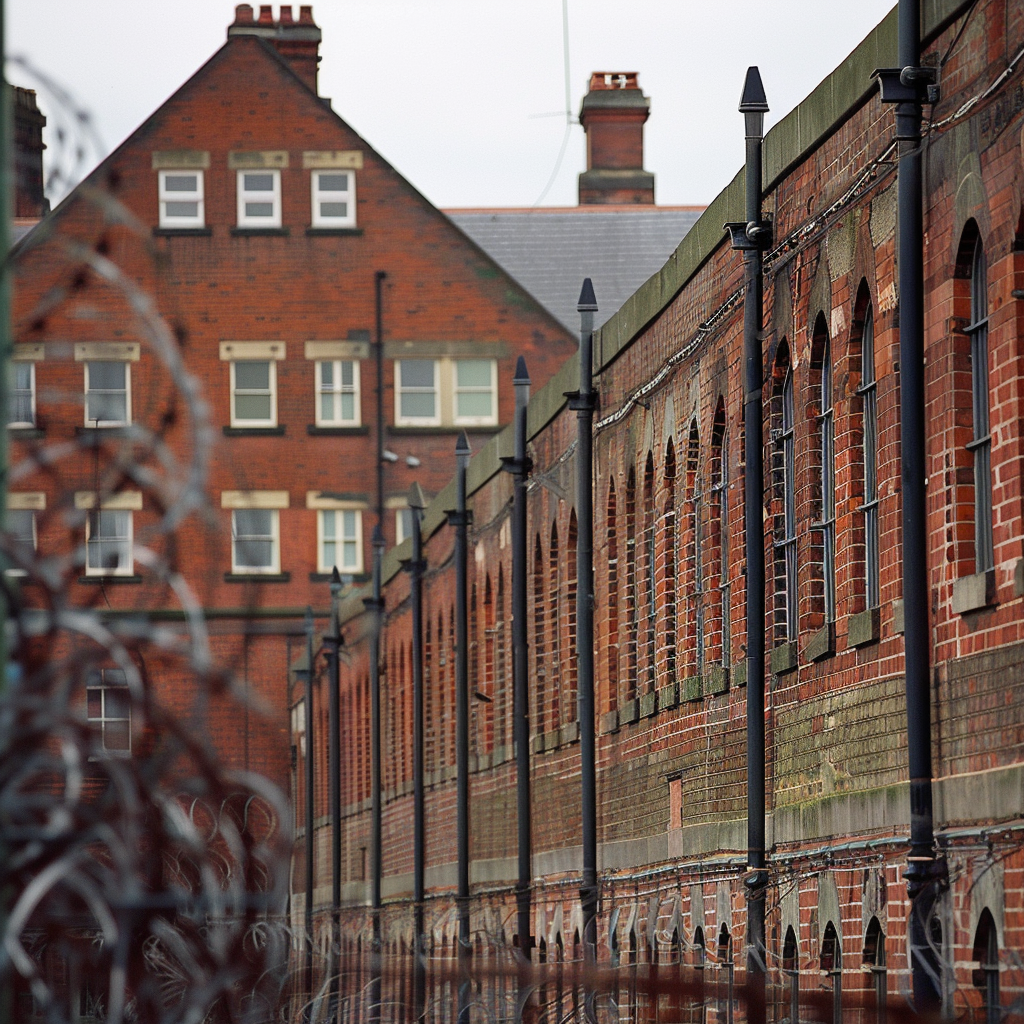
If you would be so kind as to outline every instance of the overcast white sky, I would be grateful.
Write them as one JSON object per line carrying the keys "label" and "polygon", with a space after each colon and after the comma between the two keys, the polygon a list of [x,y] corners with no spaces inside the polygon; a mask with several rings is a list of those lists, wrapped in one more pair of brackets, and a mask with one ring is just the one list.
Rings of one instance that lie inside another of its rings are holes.
{"label": "overcast white sky", "polygon": [[[554,169],[565,127],[565,108],[561,0],[318,0],[312,10],[323,32],[320,90],[337,112],[433,202],[440,206],[534,206]],[[575,118],[591,71],[636,71],[653,107],[646,129],[646,168],[656,173],[656,201],[661,204],[706,204],[723,188],[743,162],[742,116],[735,111],[747,65],[759,64],[771,109],[768,126],[785,114],[843,59],[894,4],[894,0],[728,0],[568,0],[571,109]],[[22,56],[64,85],[93,117],[107,151],[119,143],[223,44],[235,5],[224,0],[7,0],[8,54]],[[585,167],[584,135],[574,124],[562,165],[543,205],[575,205],[577,174]],[[8,75],[16,84],[35,85],[23,69],[12,67]]]}

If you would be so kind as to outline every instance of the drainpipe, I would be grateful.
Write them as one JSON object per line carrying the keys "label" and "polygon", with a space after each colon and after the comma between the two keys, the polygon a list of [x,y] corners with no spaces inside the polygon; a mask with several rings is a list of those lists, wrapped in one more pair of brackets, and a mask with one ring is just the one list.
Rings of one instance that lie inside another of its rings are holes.
{"label": "drainpipe", "polygon": [[513,457],[503,459],[503,468],[514,476],[514,491],[512,515],[512,628],[514,707],[514,738],[517,766],[517,826],[518,876],[516,889],[519,944],[520,955],[527,961],[531,960],[532,937],[531,914],[532,859],[529,723],[527,539],[527,481],[532,465],[527,453],[527,410],[531,383],[524,358],[519,356],[513,381],[515,392],[515,448]]}
{"label": "drainpipe", "polygon": [[910,849],[905,877],[911,905],[909,926],[914,1004],[918,1012],[938,1012],[942,1002],[941,964],[929,929],[940,893],[947,886],[947,865],[935,846],[932,795],[929,602],[930,588],[927,559],[926,464],[927,440],[925,428],[922,145],[922,104],[938,101],[936,69],[920,67],[920,0],[899,0],[899,68],[878,70],[882,103],[895,103],[898,150],[898,256],[900,367],[904,632],[911,824]]}
{"label": "drainpipe", "polygon": [[314,624],[312,608],[307,606],[305,622],[307,665],[304,700],[305,744],[305,882],[306,889],[305,928],[306,955],[305,960],[305,990],[308,998],[312,1001],[313,985],[313,904],[314,882],[314,794],[313,691],[314,657],[313,642]]}
{"label": "drainpipe", "polygon": [[419,483],[414,483],[409,494],[412,535],[412,558],[406,567],[411,576],[413,711],[413,751],[414,859],[413,884],[415,947],[414,996],[418,1014],[422,1016],[425,999],[425,960],[426,954],[424,930],[425,866],[425,845],[423,695],[423,660],[422,581],[425,562],[423,558],[421,521],[425,502]]}
{"label": "drainpipe", "polygon": [[377,526],[383,532],[384,512],[384,452],[385,448],[384,429],[384,356],[382,296],[382,285],[387,276],[386,271],[378,270],[374,274],[375,297],[375,329],[376,337],[375,346],[376,368],[376,429],[377,451],[376,493],[377,503]]}
{"label": "drainpipe", "polygon": [[456,610],[456,758],[457,780],[457,861],[458,958],[460,971],[458,1003],[458,1024],[468,1024],[469,1004],[471,993],[468,969],[472,946],[470,927],[469,844],[469,687],[468,582],[468,529],[472,514],[467,511],[467,474],[471,451],[466,432],[461,431],[456,445],[457,485],[456,509],[448,514],[449,524],[455,527]]}
{"label": "drainpipe", "polygon": [[748,869],[745,879],[747,906],[747,950],[746,975],[748,1010],[751,1020],[765,1020],[765,897],[767,887],[765,821],[765,609],[763,423],[763,253],[771,241],[771,227],[762,216],[762,155],[764,114],[769,110],[758,67],[749,67],[738,110],[744,115],[746,148],[745,179],[745,223],[727,225],[732,237],[732,248],[744,252],[744,416],[745,464],[744,523],[746,570],[746,637],[747,803]]}
{"label": "drainpipe", "polygon": [[[585,278],[577,305],[581,320],[579,360],[580,386],[577,392],[567,394],[569,407],[577,412],[578,428],[576,460],[577,562],[577,626],[578,720],[580,739],[583,866],[580,894],[583,922],[585,963],[592,968],[596,963],[598,903],[596,785],[596,750],[594,693],[593,566],[593,451],[592,424],[598,395],[593,391],[593,334],[594,314],[598,308],[591,278]],[[588,992],[586,1008],[588,1020],[593,1018],[592,994]]]}

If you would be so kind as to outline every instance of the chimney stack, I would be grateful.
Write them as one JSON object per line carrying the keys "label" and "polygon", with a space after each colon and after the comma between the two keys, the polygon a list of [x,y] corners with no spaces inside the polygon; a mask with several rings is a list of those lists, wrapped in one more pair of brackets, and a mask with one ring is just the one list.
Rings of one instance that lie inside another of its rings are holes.
{"label": "chimney stack", "polygon": [[243,3],[236,6],[235,21],[228,27],[228,39],[242,35],[251,35],[266,39],[290,65],[299,77],[316,93],[318,89],[317,84],[318,66],[320,59],[319,48],[322,37],[321,29],[313,21],[312,7],[308,5],[300,6],[298,21],[294,20],[292,5],[281,5],[278,21],[274,19],[272,5],[260,5],[258,20],[254,18],[253,5]]}
{"label": "chimney stack", "polygon": [[636,72],[596,72],[591,75],[588,92],[582,102],[579,119],[587,138],[587,170],[579,175],[579,205],[654,204],[654,175],[643,169],[643,126],[650,114],[650,102],[639,87]]}

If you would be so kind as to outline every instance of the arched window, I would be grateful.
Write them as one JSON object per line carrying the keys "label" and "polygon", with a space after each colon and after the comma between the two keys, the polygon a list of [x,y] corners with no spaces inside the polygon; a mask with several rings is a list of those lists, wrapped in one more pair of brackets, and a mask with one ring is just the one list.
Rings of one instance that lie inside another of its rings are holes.
{"label": "arched window", "polygon": [[831,978],[832,985],[832,1024],[842,1024],[842,949],[840,939],[833,923],[829,921],[826,926],[824,935],[821,942],[820,961],[820,970]]}
{"label": "arched window", "polygon": [[490,575],[486,573],[484,591],[484,668],[482,692],[488,700],[484,702],[483,715],[483,731],[482,746],[485,753],[491,753],[494,748],[495,739],[494,726],[494,701],[496,696],[495,681],[495,612]]}
{"label": "arched window", "polygon": [[682,524],[682,547],[683,557],[679,577],[685,600],[685,624],[682,657],[683,666],[681,673],[684,678],[699,677],[703,667],[704,644],[703,639],[703,603],[701,515],[699,473],[699,437],[696,418],[690,424],[685,452],[684,485],[683,499],[685,513]]}
{"label": "arched window", "polygon": [[834,622],[836,615],[835,562],[835,461],[833,387],[831,343],[824,315],[820,311],[815,321],[812,341],[811,370],[818,386],[818,394],[812,398],[812,406],[817,403],[818,442],[817,446],[818,468],[817,532],[820,563],[822,598],[821,610],[826,623]]}
{"label": "arched window", "polygon": [[428,773],[434,770],[435,727],[434,704],[434,673],[432,632],[430,626],[431,619],[429,610],[425,610],[423,617],[425,624],[423,632],[423,713],[424,759],[423,770]]}
{"label": "arched window", "polygon": [[782,512],[775,514],[773,528],[774,571],[774,629],[776,642],[796,641],[798,633],[797,600],[797,558],[795,484],[795,427],[793,374],[788,344],[784,338],[779,345],[773,370],[771,412],[772,466],[772,505]]}
{"label": "arched window", "polygon": [[799,951],[795,929],[790,925],[787,929],[783,949],[783,970],[789,979],[789,1019],[794,1024],[799,1021]]}
{"label": "arched window", "polygon": [[655,467],[652,453],[648,451],[645,465],[642,512],[643,516],[643,612],[642,616],[643,632],[643,647],[644,693],[652,693],[655,687],[656,611],[656,540],[654,494]]}
{"label": "arched window", "polygon": [[712,570],[718,579],[719,599],[714,610],[714,618],[712,631],[715,654],[724,669],[730,666],[730,593],[728,569],[728,549],[729,533],[728,510],[728,463],[726,422],[724,400],[719,396],[713,421],[711,444],[711,476],[712,526],[711,533],[712,555],[717,571]]}
{"label": "arched window", "polygon": [[450,603],[449,610],[447,648],[448,673],[446,678],[447,686],[446,704],[448,711],[446,726],[448,764],[454,764],[456,755],[456,730],[455,725],[456,709],[455,694],[456,696],[455,619],[454,605]]}
{"label": "arched window", "polygon": [[877,381],[876,377],[873,310],[866,284],[862,283],[857,305],[862,308],[855,320],[860,322],[860,382],[856,392],[860,399],[862,478],[862,502],[859,510],[862,516],[863,531],[864,597],[866,609],[877,608],[880,603],[880,585],[878,464]]}
{"label": "arched window", "polygon": [[535,680],[534,711],[535,731],[537,735],[543,735],[546,706],[546,684],[547,660],[545,622],[546,582],[545,566],[541,538],[539,532],[535,535],[533,589],[534,634],[533,641],[535,660]]}
{"label": "arched window", "polygon": [[676,523],[675,490],[676,464],[673,442],[670,437],[666,446],[664,476],[664,570],[663,574],[664,612],[664,625],[659,646],[664,652],[664,670],[661,677],[674,684],[676,677],[677,615],[676,604]]}
{"label": "arched window", "polygon": [[470,594],[468,634],[469,653],[468,668],[468,700],[470,711],[469,730],[473,754],[477,755],[481,754],[479,728],[483,711],[479,699],[475,696],[480,690],[479,653],[478,633],[479,623],[477,597],[477,584],[475,580],[471,583]]}
{"label": "arched window", "polygon": [[560,676],[561,632],[562,624],[560,608],[559,544],[557,521],[552,520],[548,563],[549,569],[549,613],[551,640],[549,688],[548,728],[553,731],[559,727],[560,717]]}
{"label": "arched window", "polygon": [[863,958],[863,964],[872,972],[876,1012],[875,1013],[876,1024],[885,1024],[887,1004],[887,979],[885,937],[877,917],[873,915],[866,931]]}
{"label": "arched window", "polygon": [[508,727],[513,696],[510,679],[506,670],[507,658],[504,581],[503,566],[499,564],[495,605],[494,644],[495,675],[493,696],[495,712],[494,731],[494,746],[505,748],[511,753],[511,738]]}
{"label": "arched window", "polygon": [[978,962],[978,967],[973,976],[974,985],[979,989],[982,995],[985,1018],[985,1024],[998,1024],[1001,1017],[999,983],[999,958],[998,935],[994,920],[989,909],[985,908],[982,912],[975,935],[973,950],[973,959]]}
{"label": "arched window", "polygon": [[991,451],[989,405],[987,270],[983,245],[979,234],[975,239],[970,275],[970,323],[966,329],[970,342],[973,436],[967,447],[973,453],[974,475],[975,572],[985,572],[994,566],[992,527]]}
{"label": "arched window", "polygon": [[577,656],[577,524],[575,509],[570,509],[566,546],[567,578],[566,610],[568,651],[567,655],[566,692],[562,716],[567,723],[577,719],[577,691],[578,679]]}
{"label": "arched window", "polygon": [[625,496],[625,527],[624,531],[626,566],[625,620],[627,629],[625,671],[625,701],[629,702],[637,698],[637,660],[638,630],[636,529],[636,492],[635,469],[631,466],[628,473]]}
{"label": "arched window", "polygon": [[614,477],[609,480],[609,486],[606,521],[606,529],[608,540],[608,590],[606,644],[608,701],[607,708],[610,713],[618,709],[619,667],[619,575],[617,521],[617,501]]}

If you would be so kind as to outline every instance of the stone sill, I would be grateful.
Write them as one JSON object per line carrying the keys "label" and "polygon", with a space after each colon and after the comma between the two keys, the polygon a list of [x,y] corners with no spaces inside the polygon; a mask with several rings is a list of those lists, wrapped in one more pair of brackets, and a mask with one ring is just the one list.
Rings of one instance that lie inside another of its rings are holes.
{"label": "stone sill", "polygon": [[402,436],[455,436],[464,431],[468,434],[497,434],[503,429],[500,425],[470,425],[466,426],[450,425],[420,426],[391,424],[386,427],[387,433],[391,435]]}
{"label": "stone sill", "polygon": [[342,237],[340,236],[361,236],[363,233],[363,229],[358,227],[316,227],[310,226],[305,229],[306,236]]}
{"label": "stone sill", "polygon": [[953,582],[952,603],[953,614],[961,615],[986,608],[995,604],[996,582],[995,568],[958,579]]}
{"label": "stone sill", "polygon": [[705,695],[712,696],[723,694],[729,690],[729,670],[720,665],[711,665],[706,669],[702,682],[702,688]]}
{"label": "stone sill", "polygon": [[639,712],[640,718],[644,718],[652,716],[657,711],[657,696],[654,691],[641,695],[639,702]]}
{"label": "stone sill", "polygon": [[286,428],[284,425],[270,427],[236,427],[224,426],[222,429],[224,437],[256,437],[285,436]]}
{"label": "stone sill", "polygon": [[285,583],[290,582],[291,576],[290,572],[282,572],[280,573],[253,573],[249,574],[243,573],[225,573],[223,578],[225,583]]}
{"label": "stone sill", "polygon": [[211,227],[171,228],[154,227],[152,231],[153,237],[211,237],[213,232]]}
{"label": "stone sill", "polygon": [[619,726],[619,718],[617,709],[600,716],[600,734],[604,735],[618,732]]}
{"label": "stone sill", "polygon": [[241,227],[235,226],[230,229],[230,234],[237,237],[244,236],[276,236],[281,237],[290,235],[290,229],[286,227],[269,227],[265,228],[255,227]]}
{"label": "stone sill", "polygon": [[618,713],[619,725],[627,725],[636,723],[639,719],[639,701],[635,698],[624,703]]}
{"label": "stone sill", "polygon": [[903,634],[905,630],[904,617],[904,603],[902,598],[892,601],[893,621],[893,632],[898,635]]}
{"label": "stone sill", "polygon": [[856,648],[876,642],[880,635],[880,618],[879,609],[875,607],[850,616],[847,620],[847,648]]}
{"label": "stone sill", "polygon": [[798,660],[797,655],[797,645],[795,641],[779,644],[771,651],[770,664],[770,672],[775,675],[781,675],[796,669]]}
{"label": "stone sill", "polygon": [[701,699],[703,695],[700,675],[691,676],[683,678],[680,682],[680,702],[696,701]]}
{"label": "stone sill", "polygon": [[811,662],[819,661],[835,654],[834,623],[827,622],[811,639],[805,647],[804,654],[806,659]]}
{"label": "stone sill", "polygon": [[307,425],[306,431],[308,436],[361,436],[368,435],[370,430],[368,425],[342,427],[332,427],[311,425]]}
{"label": "stone sill", "polygon": [[[341,575],[343,586],[347,580],[352,583],[365,583],[371,581],[371,574],[363,572],[361,573],[346,573]],[[330,583],[333,578],[333,574],[325,572],[309,572],[309,581],[312,583]]]}
{"label": "stone sill", "polygon": [[657,689],[657,706],[659,711],[675,708],[678,704],[678,689],[675,681]]}
{"label": "stone sill", "polygon": [[141,584],[143,581],[143,577],[139,575],[118,575],[110,574],[108,575],[100,574],[98,575],[83,575],[78,578],[79,584]]}
{"label": "stone sill", "polygon": [[24,441],[42,439],[45,435],[45,431],[37,427],[8,426],[8,436],[11,441]]}

